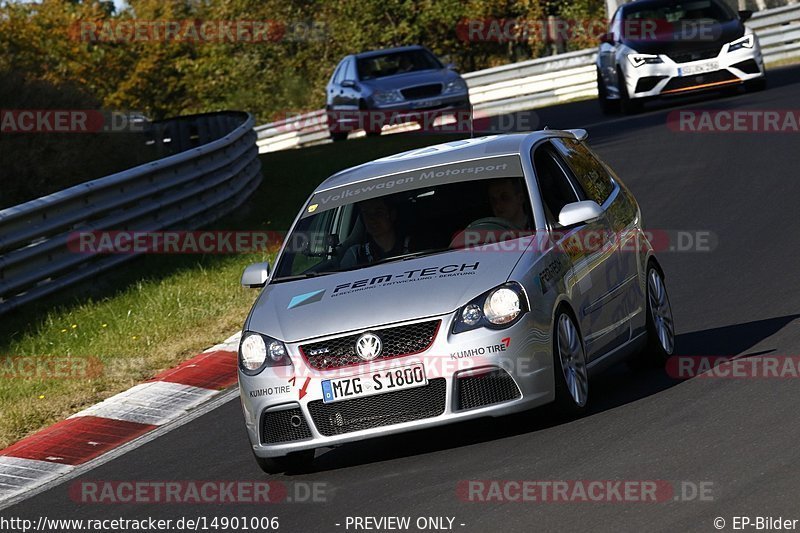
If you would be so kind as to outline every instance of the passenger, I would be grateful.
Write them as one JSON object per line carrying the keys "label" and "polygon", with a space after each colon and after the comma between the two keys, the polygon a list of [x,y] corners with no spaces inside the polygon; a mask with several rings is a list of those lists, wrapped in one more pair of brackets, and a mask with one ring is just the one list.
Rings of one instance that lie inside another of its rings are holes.
{"label": "passenger", "polygon": [[401,255],[409,252],[409,237],[400,237],[396,229],[397,210],[382,197],[361,202],[358,205],[368,238],[366,242],[353,245],[344,253],[340,265],[343,269],[365,264],[370,264],[385,258]]}

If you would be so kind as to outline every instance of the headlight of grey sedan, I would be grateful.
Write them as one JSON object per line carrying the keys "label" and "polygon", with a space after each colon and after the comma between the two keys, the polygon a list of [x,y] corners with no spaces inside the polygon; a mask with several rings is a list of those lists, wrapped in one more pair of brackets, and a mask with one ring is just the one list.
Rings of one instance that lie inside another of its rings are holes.
{"label": "headlight of grey sedan", "polygon": [[482,327],[493,329],[502,329],[515,324],[528,309],[528,303],[523,288],[516,282],[509,282],[488,291],[474,299],[457,311],[456,319],[453,328],[454,334]]}
{"label": "headlight of grey sedan", "polygon": [[388,104],[395,103],[403,101],[402,95],[396,90],[392,90],[388,91],[375,91],[372,95],[373,101],[378,104]]}
{"label": "headlight of grey sedan", "polygon": [[468,89],[467,85],[462,79],[458,78],[447,83],[443,91],[444,94],[457,93],[466,92]]}
{"label": "headlight of grey sedan", "polygon": [[287,366],[291,366],[291,361],[289,357],[285,346],[282,342],[261,334],[252,332],[243,333],[239,348],[239,366],[243,373],[247,375],[255,375],[261,372],[265,367]]}

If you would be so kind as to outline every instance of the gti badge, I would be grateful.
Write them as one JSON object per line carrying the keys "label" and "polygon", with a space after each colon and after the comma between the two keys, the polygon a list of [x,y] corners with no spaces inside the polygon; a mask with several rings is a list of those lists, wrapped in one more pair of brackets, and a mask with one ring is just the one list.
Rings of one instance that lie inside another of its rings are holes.
{"label": "gti badge", "polygon": [[382,348],[382,343],[380,339],[377,335],[367,332],[358,337],[356,341],[356,353],[363,361],[370,361],[375,359],[381,354]]}

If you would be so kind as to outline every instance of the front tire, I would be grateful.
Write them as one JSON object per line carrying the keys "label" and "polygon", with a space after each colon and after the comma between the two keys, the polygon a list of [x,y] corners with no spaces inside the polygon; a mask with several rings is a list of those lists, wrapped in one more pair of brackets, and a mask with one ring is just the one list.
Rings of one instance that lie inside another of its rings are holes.
{"label": "front tire", "polygon": [[619,92],[620,96],[620,110],[623,114],[627,115],[639,113],[642,109],[642,104],[640,100],[634,99],[631,98],[628,92],[626,82],[621,70],[618,67],[617,71]]}
{"label": "front tire", "polygon": [[746,92],[756,92],[765,90],[767,86],[767,80],[766,75],[762,76],[762,77],[751,80],[746,81],[744,85]]}
{"label": "front tire", "polygon": [[265,458],[254,455],[256,462],[263,472],[270,474],[276,474],[286,472],[303,472],[309,469],[312,465],[315,454],[315,450],[305,450],[291,453],[286,456]]}
{"label": "front tire", "polygon": [[597,76],[598,98],[598,102],[603,115],[612,115],[617,109],[616,102],[613,102],[608,99],[607,90],[605,83],[601,75],[599,69],[596,74]]}
{"label": "front tire", "polygon": [[573,316],[566,307],[561,307],[556,314],[553,345],[555,396],[555,404],[560,413],[568,417],[575,417],[584,413],[588,404],[589,384],[584,345]]}

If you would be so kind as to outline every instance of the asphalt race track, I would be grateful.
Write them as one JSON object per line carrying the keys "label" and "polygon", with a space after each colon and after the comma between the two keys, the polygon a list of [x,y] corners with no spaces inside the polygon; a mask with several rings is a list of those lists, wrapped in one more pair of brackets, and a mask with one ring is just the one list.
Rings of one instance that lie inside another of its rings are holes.
{"label": "asphalt race track", "polygon": [[[316,452],[315,472],[274,476],[285,483],[312,481],[326,482],[327,502],[262,505],[120,505],[76,504],[68,495],[69,480],[2,512],[4,516],[67,518],[175,518],[183,516],[279,516],[281,532],[345,531],[345,517],[351,516],[429,516],[455,516],[455,531],[715,531],[713,519],[723,517],[730,531],[732,516],[800,518],[797,491],[800,459],[799,382],[794,379],[670,379],[663,370],[632,371],[621,364],[590,384],[591,411],[578,421],[562,422],[545,409],[507,418],[478,421]],[[770,87],[764,92],[715,98],[703,97],[663,103],[633,117],[602,117],[594,100],[537,110],[540,127],[562,128],[589,127],[589,141],[638,196],[648,228],[712,232],[718,244],[711,252],[661,252],[677,326],[678,355],[800,355],[800,133],[678,133],[667,127],[667,115],[679,109],[800,109],[800,67],[770,70]],[[266,480],[251,457],[237,399],[84,475],[86,480]],[[712,501],[670,501],[655,503],[477,503],[461,501],[456,491],[460,479],[559,480],[656,480],[712,482]]]}

